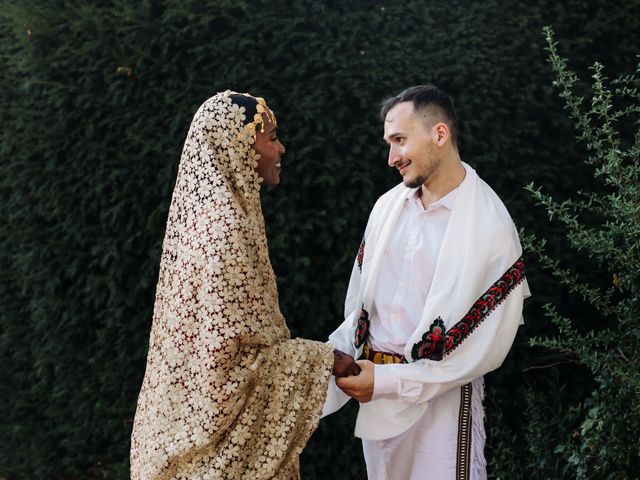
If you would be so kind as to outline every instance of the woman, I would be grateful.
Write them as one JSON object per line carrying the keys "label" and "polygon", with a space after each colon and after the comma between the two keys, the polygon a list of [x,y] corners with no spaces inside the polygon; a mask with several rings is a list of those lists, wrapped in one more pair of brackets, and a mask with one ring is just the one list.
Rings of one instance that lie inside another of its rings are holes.
{"label": "woman", "polygon": [[184,147],[172,200],[162,254],[146,370],[134,422],[131,451],[131,475],[133,479],[241,479],[280,479],[299,478],[298,456],[318,423],[331,374],[342,376],[359,373],[354,360],[323,343],[291,338],[279,308],[275,279],[269,258],[259,194],[260,183],[279,184],[283,146],[277,138],[275,116],[262,99],[227,91],[208,99],[195,114]]}

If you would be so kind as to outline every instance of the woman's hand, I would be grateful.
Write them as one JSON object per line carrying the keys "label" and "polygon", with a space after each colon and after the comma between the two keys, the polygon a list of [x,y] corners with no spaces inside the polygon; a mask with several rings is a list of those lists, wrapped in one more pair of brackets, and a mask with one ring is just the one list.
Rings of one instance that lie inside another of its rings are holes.
{"label": "woman's hand", "polygon": [[351,356],[339,350],[334,349],[334,363],[333,367],[332,374],[337,377],[347,377],[353,375],[358,375],[360,372],[360,368]]}
{"label": "woman's hand", "polygon": [[362,360],[357,363],[361,368],[361,374],[357,376],[346,378],[336,378],[336,385],[345,393],[359,402],[364,403],[371,401],[374,387],[374,369],[375,365],[371,362],[367,360]]}

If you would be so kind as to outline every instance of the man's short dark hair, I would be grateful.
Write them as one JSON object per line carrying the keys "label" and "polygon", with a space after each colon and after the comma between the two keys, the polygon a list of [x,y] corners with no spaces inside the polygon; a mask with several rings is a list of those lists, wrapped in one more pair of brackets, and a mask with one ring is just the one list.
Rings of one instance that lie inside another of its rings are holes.
{"label": "man's short dark hair", "polygon": [[382,103],[381,110],[381,117],[383,121],[386,117],[387,113],[394,107],[400,103],[407,102],[412,102],[415,111],[419,112],[433,107],[443,118],[443,121],[448,124],[450,131],[452,144],[457,147],[459,134],[458,120],[452,98],[443,90],[431,84],[425,84],[408,88],[399,94],[387,99]]}

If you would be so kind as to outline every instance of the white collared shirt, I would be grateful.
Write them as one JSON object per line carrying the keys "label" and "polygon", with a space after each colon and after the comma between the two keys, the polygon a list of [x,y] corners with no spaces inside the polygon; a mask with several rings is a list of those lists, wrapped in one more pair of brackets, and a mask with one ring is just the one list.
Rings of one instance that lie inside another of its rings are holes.
{"label": "white collared shirt", "polygon": [[459,186],[438,200],[424,208],[419,195],[420,188],[409,191],[382,260],[374,296],[369,340],[371,347],[375,350],[402,354],[408,340],[419,325],[426,301],[431,285],[438,257],[458,190]]}

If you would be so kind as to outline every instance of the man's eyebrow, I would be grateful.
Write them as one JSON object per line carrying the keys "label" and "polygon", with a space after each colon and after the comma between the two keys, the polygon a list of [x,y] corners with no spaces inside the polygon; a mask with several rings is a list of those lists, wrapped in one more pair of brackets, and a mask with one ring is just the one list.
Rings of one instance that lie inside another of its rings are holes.
{"label": "man's eyebrow", "polygon": [[[402,136],[403,136],[403,133],[401,132],[392,132],[391,134],[383,136],[383,140],[388,143],[388,141],[397,137]],[[386,139],[388,138],[389,140]]]}

